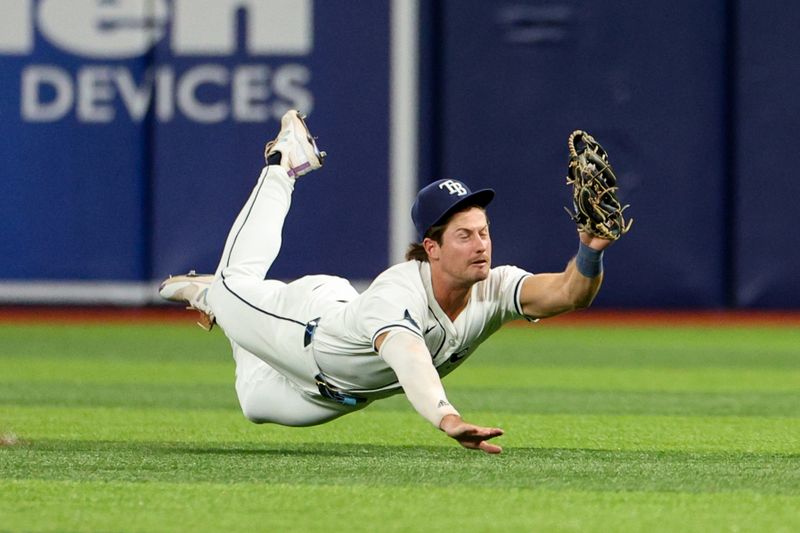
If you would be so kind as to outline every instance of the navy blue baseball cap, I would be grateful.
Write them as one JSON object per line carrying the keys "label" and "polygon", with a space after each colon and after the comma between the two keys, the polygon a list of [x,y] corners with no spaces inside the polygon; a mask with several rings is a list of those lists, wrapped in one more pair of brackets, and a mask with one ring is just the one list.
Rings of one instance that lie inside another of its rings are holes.
{"label": "navy blue baseball cap", "polygon": [[419,242],[423,240],[425,233],[432,227],[444,221],[447,217],[456,212],[461,208],[470,205],[485,207],[491,202],[496,192],[492,189],[483,189],[472,192],[468,186],[459,180],[451,179],[440,179],[426,186],[418,192],[416,199],[412,207],[411,216],[417,231]]}

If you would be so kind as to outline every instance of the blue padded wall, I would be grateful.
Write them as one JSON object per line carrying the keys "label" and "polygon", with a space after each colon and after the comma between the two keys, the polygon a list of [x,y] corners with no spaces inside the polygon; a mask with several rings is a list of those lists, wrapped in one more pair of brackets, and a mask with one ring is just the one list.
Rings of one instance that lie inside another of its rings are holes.
{"label": "blue padded wall", "polygon": [[758,3],[738,2],[737,93],[736,121],[737,145],[734,153],[736,165],[734,238],[737,305],[748,307],[797,308],[800,304],[800,284],[797,280],[800,269],[800,233],[797,228],[797,199],[800,195],[800,181],[793,166],[791,153],[800,123],[800,101],[797,97],[797,88],[800,83],[800,71],[797,67],[797,58],[800,54],[800,11],[796,2],[784,1],[770,3],[769,9]]}
{"label": "blue padded wall", "polygon": [[[324,169],[299,182],[284,233],[284,247],[270,274],[285,279],[319,271],[368,280],[388,265],[390,1],[259,0],[237,4],[207,0],[132,0],[125,2],[34,0],[0,0],[0,184],[0,210],[6,223],[0,237],[0,281],[71,280],[148,281],[191,268],[213,271],[229,228],[261,170],[263,146],[278,130],[278,118],[287,107],[301,107],[329,156]],[[800,50],[800,6],[784,0],[766,7],[739,1],[707,0],[649,4],[646,9],[621,0],[499,0],[421,1],[420,181],[452,176],[499,192],[490,210],[496,264],[511,263],[538,272],[561,270],[578,246],[573,225],[561,208],[571,202],[564,180],[567,158],[566,138],[573,129],[587,129],[605,146],[620,177],[622,199],[632,205],[633,230],[606,253],[606,282],[595,304],[612,307],[713,307],[797,308],[799,304],[800,237],[793,227],[793,201],[800,193],[787,156],[800,118],[800,105],[794,95],[800,76],[793,60]]]}
{"label": "blue padded wall", "polygon": [[562,209],[571,199],[564,181],[567,157],[566,139],[573,129],[589,130],[609,151],[620,178],[622,200],[632,204],[633,231],[606,253],[607,277],[598,305],[690,307],[720,306],[725,303],[723,212],[723,197],[726,94],[724,1],[649,4],[647,9],[632,9],[629,2],[612,0],[547,3],[528,1],[451,0],[443,3],[437,45],[441,47],[437,89],[441,105],[438,115],[441,157],[435,175],[459,177],[475,187],[493,186],[499,195],[490,209],[496,264],[511,263],[537,272],[560,270],[578,248],[573,226]]}

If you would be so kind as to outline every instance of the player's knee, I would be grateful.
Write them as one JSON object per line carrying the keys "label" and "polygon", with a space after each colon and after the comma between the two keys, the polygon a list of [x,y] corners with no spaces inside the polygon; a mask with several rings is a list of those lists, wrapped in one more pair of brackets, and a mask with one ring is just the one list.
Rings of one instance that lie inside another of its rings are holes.
{"label": "player's knee", "polygon": [[242,412],[246,419],[255,424],[263,424],[271,421],[264,412],[263,407],[250,404],[247,402],[241,402]]}
{"label": "player's knee", "polygon": [[274,408],[269,408],[262,403],[264,402],[252,403],[245,401],[241,401],[242,412],[246,419],[255,424],[264,424],[269,423],[292,427],[306,427],[321,424],[338,417],[345,413],[344,412],[334,411],[327,411],[323,414],[316,412],[311,413],[287,409],[282,407]]}
{"label": "player's knee", "polygon": [[221,278],[217,277],[212,283],[208,289],[206,296],[206,302],[214,312],[216,316],[217,313],[216,306],[215,304],[219,297],[220,289],[224,290],[223,283]]}

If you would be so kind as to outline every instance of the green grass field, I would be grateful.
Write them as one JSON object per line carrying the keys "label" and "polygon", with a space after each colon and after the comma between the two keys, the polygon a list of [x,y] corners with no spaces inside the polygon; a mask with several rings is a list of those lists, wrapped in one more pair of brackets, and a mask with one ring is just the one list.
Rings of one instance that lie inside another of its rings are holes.
{"label": "green grass field", "polygon": [[470,422],[505,428],[504,453],[496,457],[464,450],[415,414],[403,396],[388,399],[322,427],[296,429],[248,423],[239,411],[233,387],[233,365],[225,337],[218,331],[208,335],[191,325],[70,326],[0,325],[0,522],[1,531],[665,531],[800,531],[800,331],[789,328],[666,328],[554,327],[544,323],[530,327],[504,329],[444,382],[450,398]]}

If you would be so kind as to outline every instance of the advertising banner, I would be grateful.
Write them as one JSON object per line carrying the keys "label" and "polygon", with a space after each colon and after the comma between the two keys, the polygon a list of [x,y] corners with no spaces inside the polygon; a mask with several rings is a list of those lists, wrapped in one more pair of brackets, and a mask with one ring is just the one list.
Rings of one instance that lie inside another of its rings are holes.
{"label": "advertising banner", "polygon": [[7,224],[0,240],[2,256],[16,259],[0,263],[0,280],[149,280],[189,269],[213,270],[229,228],[262,169],[264,144],[277,134],[280,116],[291,107],[305,112],[321,147],[330,153],[325,168],[298,183],[293,207],[286,225],[284,250],[272,273],[275,277],[291,277],[315,271],[367,278],[387,265],[389,22],[388,2],[320,2],[297,0],[0,0],[0,135],[0,174],[4,186],[0,201]]}

